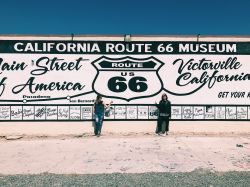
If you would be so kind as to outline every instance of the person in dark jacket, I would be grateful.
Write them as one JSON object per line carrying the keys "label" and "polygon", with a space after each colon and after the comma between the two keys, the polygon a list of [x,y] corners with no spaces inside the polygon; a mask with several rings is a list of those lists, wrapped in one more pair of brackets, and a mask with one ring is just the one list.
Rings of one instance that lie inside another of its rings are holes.
{"label": "person in dark jacket", "polygon": [[104,113],[106,108],[111,107],[109,106],[113,103],[112,102],[111,100],[110,104],[105,104],[102,100],[102,96],[98,95],[97,94],[96,100],[94,104],[95,123],[94,129],[94,133],[98,138],[101,134],[102,126],[103,125]]}
{"label": "person in dark jacket", "polygon": [[168,135],[169,127],[169,120],[171,117],[171,103],[168,99],[168,96],[164,93],[163,95],[162,93],[162,97],[158,105],[156,102],[156,105],[158,109],[159,112],[158,117],[156,132],[159,135],[164,135],[166,132],[166,135]]}

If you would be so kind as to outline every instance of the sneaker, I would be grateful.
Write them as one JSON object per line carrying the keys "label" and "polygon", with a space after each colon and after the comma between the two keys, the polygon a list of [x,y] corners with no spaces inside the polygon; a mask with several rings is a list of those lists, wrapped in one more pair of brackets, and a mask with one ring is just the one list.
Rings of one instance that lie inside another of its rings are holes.
{"label": "sneaker", "polygon": [[159,135],[165,137],[167,135],[163,134],[161,134]]}

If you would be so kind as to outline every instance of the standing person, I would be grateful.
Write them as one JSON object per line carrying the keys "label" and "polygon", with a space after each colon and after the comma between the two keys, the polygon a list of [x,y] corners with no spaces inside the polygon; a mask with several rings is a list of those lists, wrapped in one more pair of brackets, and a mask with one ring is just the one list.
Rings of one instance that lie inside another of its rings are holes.
{"label": "standing person", "polygon": [[[168,135],[169,127],[169,120],[171,117],[171,103],[168,99],[168,97],[165,93],[161,95],[163,96],[162,97],[158,105],[156,102],[156,105],[159,111],[158,119],[157,124],[156,133],[159,135],[164,135],[166,131],[166,135]],[[165,121],[165,125],[164,123]]]}
{"label": "standing person", "polygon": [[102,96],[98,95],[97,94],[96,100],[94,104],[95,123],[94,132],[95,135],[99,137],[101,134],[102,126],[104,117],[104,113],[106,108],[111,107],[109,106],[113,103],[112,102],[111,100],[110,104],[105,104],[102,100]]}

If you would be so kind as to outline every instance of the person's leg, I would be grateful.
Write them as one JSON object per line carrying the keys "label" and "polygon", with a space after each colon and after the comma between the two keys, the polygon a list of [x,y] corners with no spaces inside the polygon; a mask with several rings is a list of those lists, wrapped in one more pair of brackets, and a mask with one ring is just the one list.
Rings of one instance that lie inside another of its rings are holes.
{"label": "person's leg", "polygon": [[165,134],[166,130],[166,118],[164,116],[161,124],[161,133],[164,134]]}
{"label": "person's leg", "polygon": [[99,120],[100,122],[99,117],[96,113],[95,118],[95,125],[94,134],[97,135],[98,135],[99,127]]}
{"label": "person's leg", "polygon": [[169,118],[168,118],[165,120],[166,124],[166,134],[168,134],[169,128]]}
{"label": "person's leg", "polygon": [[161,132],[161,130],[162,118],[163,117],[159,116],[157,122],[156,132],[157,134]]}
{"label": "person's leg", "polygon": [[100,115],[99,118],[99,126],[98,133],[100,136],[101,132],[103,123],[104,115]]}

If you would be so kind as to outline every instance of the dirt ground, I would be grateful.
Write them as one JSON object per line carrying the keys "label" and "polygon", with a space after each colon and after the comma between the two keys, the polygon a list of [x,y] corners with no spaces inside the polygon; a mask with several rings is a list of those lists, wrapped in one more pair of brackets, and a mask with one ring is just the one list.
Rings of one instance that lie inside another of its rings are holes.
{"label": "dirt ground", "polygon": [[[0,137],[12,136],[31,137],[35,138],[36,137],[76,137],[86,135],[93,135],[93,129],[92,122],[17,122],[0,122]],[[232,136],[246,136],[250,135],[250,121],[244,121],[240,122],[232,121],[170,121],[170,133],[178,135],[199,135]],[[115,136],[116,135],[124,135],[132,134],[134,135],[139,134],[143,135],[146,134],[150,134],[155,133],[156,121],[116,121],[112,122],[108,121],[105,121],[103,127],[103,134]]]}
{"label": "dirt ground", "polygon": [[36,174],[45,173],[68,174],[89,174],[112,173],[135,173],[158,172],[190,172],[198,169],[202,169],[214,171],[250,171],[250,137],[235,137],[183,136],[169,135],[165,137],[151,134],[147,134],[144,136],[116,136],[112,137],[105,135],[98,138],[94,136],[81,137],[77,138],[43,139],[11,140],[13,141],[4,140],[0,141],[0,174],[8,175],[21,174]]}
{"label": "dirt ground", "polygon": [[91,123],[80,122],[68,123],[29,123],[0,123],[0,186],[123,186],[161,186],[165,185],[174,186],[234,186],[238,184],[242,186],[248,186],[250,173],[250,122],[171,122],[169,135],[164,137],[154,134],[156,122],[118,122],[105,122],[101,138],[93,135],[93,128]]}

